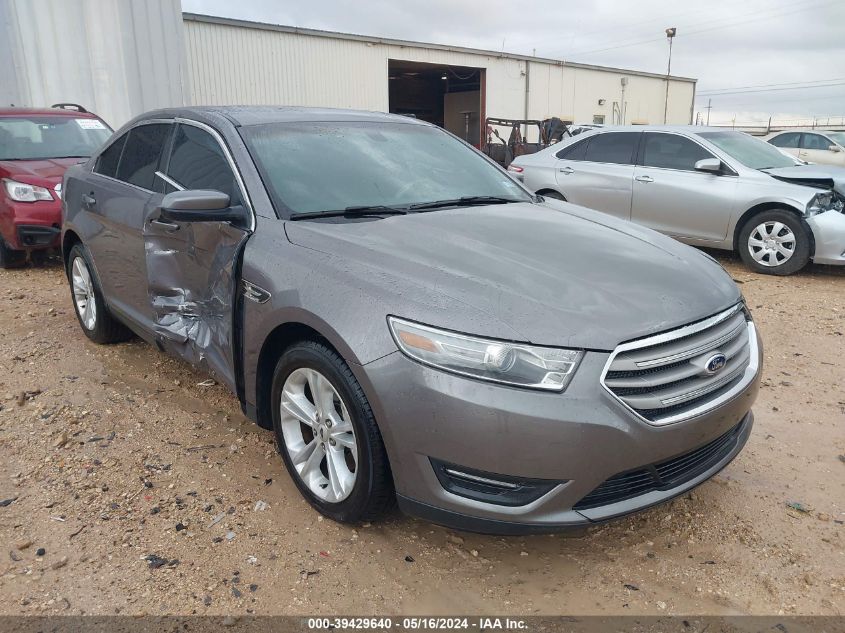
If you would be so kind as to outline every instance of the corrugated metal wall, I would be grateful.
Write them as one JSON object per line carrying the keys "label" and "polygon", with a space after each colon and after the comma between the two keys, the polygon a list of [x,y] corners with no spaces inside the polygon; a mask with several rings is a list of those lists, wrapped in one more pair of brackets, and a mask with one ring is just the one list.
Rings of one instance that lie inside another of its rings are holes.
{"label": "corrugated metal wall", "polygon": [[58,102],[75,102],[95,112],[116,128],[135,115],[151,109],[185,104],[189,93],[185,68],[185,54],[180,0],[0,0],[0,105],[43,107]]}
{"label": "corrugated metal wall", "polygon": [[[486,112],[488,116],[519,118],[525,115],[525,66],[530,63],[529,118],[556,116],[581,122],[592,122],[594,115],[603,114],[607,123],[613,123],[613,103],[621,101],[621,77],[629,77],[624,98],[627,104],[626,122],[662,124],[666,86],[666,79],[612,70],[517,59],[490,54],[432,48],[381,41],[327,37],[257,25],[229,24],[186,14],[184,22],[192,104],[277,104],[349,108],[388,111],[388,63],[390,59],[482,68],[486,69]],[[690,122],[695,83],[674,79],[670,81],[669,123],[685,124]]]}

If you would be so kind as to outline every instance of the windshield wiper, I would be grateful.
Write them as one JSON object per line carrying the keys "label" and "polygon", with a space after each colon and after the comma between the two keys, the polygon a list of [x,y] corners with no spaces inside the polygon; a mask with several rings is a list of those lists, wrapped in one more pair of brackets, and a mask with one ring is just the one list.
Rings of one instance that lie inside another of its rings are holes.
{"label": "windshield wiper", "polygon": [[396,208],[380,205],[363,205],[361,206],[352,206],[337,210],[331,210],[297,213],[292,215],[290,220],[300,220],[316,218],[337,217],[364,217],[384,215],[403,215],[408,213],[408,209]]}
{"label": "windshield wiper", "polygon": [[511,198],[495,196],[464,196],[459,198],[412,204],[409,208],[414,210],[429,209],[433,209],[451,206],[476,206],[494,204],[502,204],[518,202],[522,202],[522,200]]}

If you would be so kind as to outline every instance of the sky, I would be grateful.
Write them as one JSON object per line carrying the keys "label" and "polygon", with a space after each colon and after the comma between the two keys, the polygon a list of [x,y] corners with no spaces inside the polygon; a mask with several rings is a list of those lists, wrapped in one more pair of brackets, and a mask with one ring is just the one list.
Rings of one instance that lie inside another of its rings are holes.
{"label": "sky", "polygon": [[337,0],[182,0],[183,11],[309,28],[504,51],[570,61],[661,73],[667,71],[668,45],[664,29],[675,26],[677,33],[672,46],[672,74],[698,79],[695,111],[706,117],[708,100],[712,100],[710,123],[742,123],[765,122],[770,117],[781,123],[839,122],[845,115],[845,0],[710,0],[698,3],[660,0],[363,0],[356,2]]}

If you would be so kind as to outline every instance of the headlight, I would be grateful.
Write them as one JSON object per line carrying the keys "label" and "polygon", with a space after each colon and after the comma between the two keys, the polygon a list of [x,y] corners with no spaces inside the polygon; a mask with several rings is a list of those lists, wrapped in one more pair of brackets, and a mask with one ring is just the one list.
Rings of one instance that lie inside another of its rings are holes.
{"label": "headlight", "polygon": [[389,316],[388,321],[394,340],[401,351],[408,356],[424,364],[450,372],[494,382],[522,387],[552,391],[562,391],[569,383],[582,356],[582,351],[528,345],[480,338],[437,329]]}
{"label": "headlight", "polygon": [[843,211],[843,202],[842,198],[832,191],[827,191],[816,194],[808,204],[806,210],[806,216],[810,217],[830,210]]}
{"label": "headlight", "polygon": [[46,188],[25,183],[18,182],[10,179],[4,179],[3,182],[7,194],[12,200],[20,202],[34,202],[40,200],[46,200],[50,201],[54,199]]}

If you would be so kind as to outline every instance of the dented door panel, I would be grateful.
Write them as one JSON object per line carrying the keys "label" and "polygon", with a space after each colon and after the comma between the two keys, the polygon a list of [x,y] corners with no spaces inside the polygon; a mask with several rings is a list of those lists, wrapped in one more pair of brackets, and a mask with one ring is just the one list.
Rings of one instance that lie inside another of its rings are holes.
{"label": "dented door panel", "polygon": [[[237,306],[238,274],[240,255],[249,233],[226,222],[173,223],[176,228],[169,228],[148,220],[145,224],[145,250],[149,298],[152,309],[154,331],[160,347],[207,371],[232,390],[236,389],[234,365],[234,312]],[[156,210],[149,220],[156,220],[160,211]]]}

